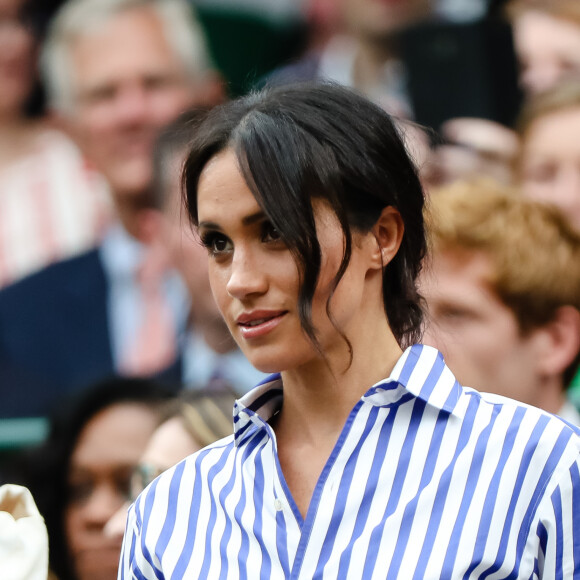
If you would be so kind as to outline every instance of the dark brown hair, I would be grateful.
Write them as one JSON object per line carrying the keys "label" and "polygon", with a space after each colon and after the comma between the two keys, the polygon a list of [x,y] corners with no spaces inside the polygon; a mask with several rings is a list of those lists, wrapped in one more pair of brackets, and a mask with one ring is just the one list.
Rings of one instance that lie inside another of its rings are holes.
{"label": "dark brown hair", "polygon": [[334,280],[333,289],[337,286],[349,263],[352,245],[352,231],[369,232],[385,207],[392,206],[400,212],[405,230],[399,252],[383,270],[383,302],[391,329],[402,348],[417,341],[420,335],[422,312],[416,281],[426,246],[422,211],[424,195],[417,173],[392,120],[385,111],[353,91],[329,83],[306,83],[272,88],[227,103],[211,111],[197,128],[184,169],[183,182],[188,210],[193,223],[197,225],[197,188],[200,175],[209,160],[221,151],[231,149],[236,155],[243,175],[256,200],[295,257],[301,277],[298,303],[302,326],[314,344],[318,346],[311,320],[311,306],[320,271],[321,253],[316,231],[312,202],[314,198],[326,200],[334,211],[341,225],[345,241],[343,258]]}

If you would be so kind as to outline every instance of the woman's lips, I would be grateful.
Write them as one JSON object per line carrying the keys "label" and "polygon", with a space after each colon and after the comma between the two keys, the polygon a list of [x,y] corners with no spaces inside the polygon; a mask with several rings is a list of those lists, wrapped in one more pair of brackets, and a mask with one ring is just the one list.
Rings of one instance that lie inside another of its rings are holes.
{"label": "woman's lips", "polygon": [[262,337],[276,328],[288,311],[256,311],[249,313],[245,313],[239,316],[236,321],[241,334],[244,339],[249,340]]}

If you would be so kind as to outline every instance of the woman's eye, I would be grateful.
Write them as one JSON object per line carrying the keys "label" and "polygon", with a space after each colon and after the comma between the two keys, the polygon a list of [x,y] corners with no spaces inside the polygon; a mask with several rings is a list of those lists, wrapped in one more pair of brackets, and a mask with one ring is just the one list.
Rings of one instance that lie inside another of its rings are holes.
{"label": "woman's eye", "polygon": [[119,497],[123,498],[124,500],[130,497],[132,486],[132,476],[133,474],[131,470],[129,470],[120,474],[117,474],[115,482],[115,488],[117,493]]}
{"label": "woman's eye", "polygon": [[265,242],[277,242],[281,240],[281,235],[278,229],[274,225],[269,222],[264,222],[262,229],[262,240]]}
{"label": "woman's eye", "polygon": [[203,245],[207,249],[209,254],[213,256],[219,255],[230,251],[232,247],[231,241],[225,236],[221,234],[215,233],[209,233],[201,236],[201,240]]}
{"label": "woman's eye", "polygon": [[76,481],[68,483],[68,491],[67,489],[68,500],[70,504],[84,504],[89,500],[94,491],[94,482],[87,480],[85,481]]}

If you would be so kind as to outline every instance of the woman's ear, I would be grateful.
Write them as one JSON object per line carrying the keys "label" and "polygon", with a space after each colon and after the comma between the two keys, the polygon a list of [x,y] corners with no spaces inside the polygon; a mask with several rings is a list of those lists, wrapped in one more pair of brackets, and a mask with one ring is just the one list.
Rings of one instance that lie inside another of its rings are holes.
{"label": "woman's ear", "polygon": [[373,255],[373,266],[381,269],[391,261],[398,251],[401,244],[404,231],[404,226],[402,218],[398,210],[391,206],[386,206],[382,211],[371,231],[376,241],[376,244]]}

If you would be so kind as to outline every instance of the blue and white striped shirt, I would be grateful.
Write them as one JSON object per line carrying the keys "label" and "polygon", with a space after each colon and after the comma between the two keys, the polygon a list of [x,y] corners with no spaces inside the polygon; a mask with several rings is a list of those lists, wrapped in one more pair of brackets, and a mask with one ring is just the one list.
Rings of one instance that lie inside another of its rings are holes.
{"label": "blue and white striped shirt", "polygon": [[389,378],[371,387],[353,409],[315,487],[306,518],[302,518],[287,488],[277,456],[275,435],[266,421],[280,407],[282,392],[281,378],[274,376],[238,401],[234,410],[235,434],[193,455],[153,481],[130,510],[119,574],[120,579],[356,579],[488,579],[580,578],[580,435],[572,426],[544,412],[494,395],[484,395],[459,385],[435,348],[417,345],[405,351]]}

